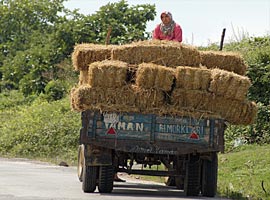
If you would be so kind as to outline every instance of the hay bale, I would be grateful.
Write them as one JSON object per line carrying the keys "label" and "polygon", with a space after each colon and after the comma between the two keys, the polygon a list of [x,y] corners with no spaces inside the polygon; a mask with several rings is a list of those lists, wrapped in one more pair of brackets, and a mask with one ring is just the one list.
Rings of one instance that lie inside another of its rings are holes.
{"label": "hay bale", "polygon": [[150,63],[143,63],[138,66],[138,69],[136,73],[136,85],[141,88],[148,89],[152,89],[152,88],[165,91],[170,91],[175,77],[174,74],[174,70],[170,68]]}
{"label": "hay bale", "polygon": [[209,107],[209,109],[222,116],[222,118],[223,118],[229,122],[234,125],[245,125],[252,124],[256,118],[257,112],[257,108],[256,103],[245,100],[242,101],[229,99],[224,99],[223,97],[219,96],[212,95],[211,100],[210,99],[212,107]]}
{"label": "hay bale", "polygon": [[247,101],[243,106],[242,111],[240,117],[242,119],[241,122],[242,125],[246,125],[253,124],[255,121],[257,117],[258,109],[257,104],[255,102]]}
{"label": "hay bale", "polygon": [[136,99],[136,107],[139,108],[140,111],[144,113],[150,113],[154,111],[155,110],[159,110],[159,109],[165,102],[165,97],[164,93],[160,90],[154,89],[144,89],[139,87],[135,85],[132,85],[132,88],[134,92],[134,95]]}
{"label": "hay bale", "polygon": [[202,65],[207,67],[208,68],[217,68],[229,71],[236,73],[240,75],[244,75],[246,74],[247,66],[244,61],[241,55],[237,53],[233,52],[210,51],[200,51],[201,59],[201,63]]}
{"label": "hay bale", "polygon": [[164,95],[162,91],[153,89],[148,90],[139,88],[139,87],[132,85],[127,85],[121,88],[108,88],[92,87],[88,85],[83,85],[78,87],[71,90],[71,103],[73,110],[82,111],[88,109],[97,110],[110,111],[114,111],[127,112],[131,112],[152,113],[164,104]]}
{"label": "hay bale", "polygon": [[188,66],[194,66],[196,67],[200,65],[200,55],[199,51],[195,48],[191,46],[185,45],[178,42],[161,40],[149,40],[151,41],[146,41],[132,42],[134,43],[119,46],[113,49],[111,59],[116,60],[120,60],[132,64],[148,63],[152,63],[165,66],[174,67],[182,65],[183,66],[187,65]]}
{"label": "hay bale", "polygon": [[222,118],[219,114],[207,111],[203,111],[191,109],[183,107],[176,108],[176,107],[171,105],[167,105],[165,108],[164,106],[160,108],[159,115],[165,116],[164,115],[173,117],[177,116],[178,117],[188,117],[192,119],[203,119],[201,118],[208,119],[212,118],[217,119],[222,119]]}
{"label": "hay bale", "polygon": [[84,44],[79,44],[74,47],[74,50],[72,54],[72,62],[75,70],[79,71],[80,70],[87,70],[89,65],[90,64],[97,61],[101,61],[106,59],[110,59],[111,57],[111,51],[114,46],[115,45],[104,45],[88,43],[82,43]]}
{"label": "hay bale", "polygon": [[171,103],[175,108],[180,110],[183,109],[192,111],[205,112],[209,112],[213,113],[213,110],[208,108],[211,107],[211,93],[206,92],[208,91],[196,90],[187,90],[183,89],[175,88],[172,93],[171,98]]}
{"label": "hay bale", "polygon": [[92,87],[88,85],[83,85],[78,87],[71,90],[71,103],[73,110],[78,111],[83,111],[89,109],[93,110],[114,111],[127,112],[136,110],[135,105],[135,99],[134,92],[131,86],[125,86],[121,88],[106,88],[106,89],[98,87]]}
{"label": "hay bale", "polygon": [[206,116],[216,116],[224,119],[234,125],[245,125],[252,124],[256,118],[257,112],[257,108],[255,102],[250,102],[246,100],[240,101],[239,100],[227,99],[221,96],[216,95],[205,91],[195,90],[174,89],[171,96],[171,101],[173,109],[175,110],[170,112],[178,115],[182,113],[181,112],[185,111],[192,112],[188,115],[191,116],[193,111],[198,117],[198,113],[205,113]]}
{"label": "hay bale", "polygon": [[209,91],[221,96],[225,97],[224,98],[240,100],[244,100],[246,97],[248,90],[251,85],[251,83],[248,77],[242,76],[239,75],[232,72],[230,72],[223,70],[217,69],[213,69],[211,72],[211,79],[212,79],[210,83]]}
{"label": "hay bale", "polygon": [[105,61],[101,61],[95,62],[89,65],[88,80],[88,84],[93,87],[108,88],[115,88],[124,86],[126,83],[128,67],[127,63],[121,62],[122,61],[103,60]]}
{"label": "hay bale", "polygon": [[181,88],[189,90],[206,90],[209,88],[211,77],[211,71],[207,69],[203,68],[197,68],[184,66],[180,66],[176,68],[176,88]]}
{"label": "hay bale", "polygon": [[88,84],[88,76],[89,78],[88,74],[88,70],[80,70],[79,79],[79,85],[83,85]]}

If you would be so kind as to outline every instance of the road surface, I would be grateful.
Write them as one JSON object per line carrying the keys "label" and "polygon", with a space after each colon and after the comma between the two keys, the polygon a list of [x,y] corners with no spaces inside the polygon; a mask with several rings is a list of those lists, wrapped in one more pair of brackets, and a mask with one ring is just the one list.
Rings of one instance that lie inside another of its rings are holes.
{"label": "road surface", "polygon": [[115,183],[113,192],[109,194],[100,194],[97,192],[89,194],[82,192],[80,183],[77,178],[76,167],[62,167],[40,162],[23,159],[8,159],[0,158],[0,200],[87,200],[93,199],[98,200],[138,200],[138,198],[145,200],[177,200],[206,199],[222,199],[220,198],[205,198],[201,197],[195,198],[185,198],[183,192],[170,187],[166,187],[162,184],[152,183],[144,181],[129,178],[125,176],[127,182],[123,183]]}

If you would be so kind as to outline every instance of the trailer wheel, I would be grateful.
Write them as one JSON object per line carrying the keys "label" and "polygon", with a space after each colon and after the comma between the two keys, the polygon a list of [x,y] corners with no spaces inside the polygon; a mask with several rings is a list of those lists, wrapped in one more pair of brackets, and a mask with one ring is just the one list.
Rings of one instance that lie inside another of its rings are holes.
{"label": "trailer wheel", "polygon": [[197,155],[190,155],[190,159],[189,162],[186,163],[186,173],[184,181],[184,191],[186,196],[198,196],[200,192],[200,157],[197,153]]}
{"label": "trailer wheel", "polygon": [[208,197],[214,197],[216,194],[217,188],[217,184],[218,160],[217,153],[212,153],[211,158],[211,160],[205,160],[203,161],[202,170],[202,195]]}
{"label": "trailer wheel", "polygon": [[101,166],[99,170],[99,174],[98,189],[100,193],[109,193],[113,190],[114,172],[114,167],[112,166]]}
{"label": "trailer wheel", "polygon": [[83,169],[82,190],[86,193],[93,193],[95,191],[97,183],[97,175],[98,167],[96,166],[88,166],[84,165]]}
{"label": "trailer wheel", "polygon": [[77,169],[77,173],[79,181],[82,182],[83,171],[84,161],[84,145],[82,144],[83,145],[79,145],[78,152],[78,158]]}

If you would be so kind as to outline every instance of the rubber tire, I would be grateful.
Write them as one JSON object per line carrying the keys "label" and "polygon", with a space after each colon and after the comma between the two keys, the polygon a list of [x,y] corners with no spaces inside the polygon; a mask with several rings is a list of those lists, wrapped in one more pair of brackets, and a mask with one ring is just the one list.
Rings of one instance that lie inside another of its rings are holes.
{"label": "rubber tire", "polygon": [[175,179],[175,177],[171,176],[167,177],[165,177],[165,185],[168,186],[176,186]]}
{"label": "rubber tire", "polygon": [[84,165],[83,169],[82,186],[82,190],[86,193],[93,193],[96,189],[97,181],[97,177],[98,167],[96,166],[88,166]]}
{"label": "rubber tire", "polygon": [[84,181],[83,180],[83,174],[84,158],[84,149],[85,149],[83,144],[81,145],[79,145],[78,152],[78,156],[77,171],[77,175],[80,182]]}
{"label": "rubber tire", "polygon": [[201,187],[200,180],[200,176],[201,172],[200,167],[201,169],[200,160],[200,156],[198,155],[190,155],[190,160],[186,165],[186,173],[184,183],[184,192],[186,196],[198,196],[200,193],[200,185]]}
{"label": "rubber tire", "polygon": [[99,169],[99,174],[98,189],[100,193],[111,193],[113,189],[114,175],[114,167],[112,166],[101,166]]}
{"label": "rubber tire", "polygon": [[212,159],[210,160],[205,160],[203,161],[202,172],[202,195],[208,197],[213,197],[216,195],[217,189],[217,183],[218,165],[218,158],[217,153],[214,153],[211,155]]}

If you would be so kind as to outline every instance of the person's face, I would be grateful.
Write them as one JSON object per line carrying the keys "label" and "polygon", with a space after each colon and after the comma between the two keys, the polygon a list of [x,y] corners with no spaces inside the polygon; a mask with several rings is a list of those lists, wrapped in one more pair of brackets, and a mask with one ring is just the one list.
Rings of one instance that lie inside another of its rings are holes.
{"label": "person's face", "polygon": [[161,19],[164,25],[165,24],[166,25],[170,23],[171,19],[169,15],[165,14],[162,14],[161,17]]}

